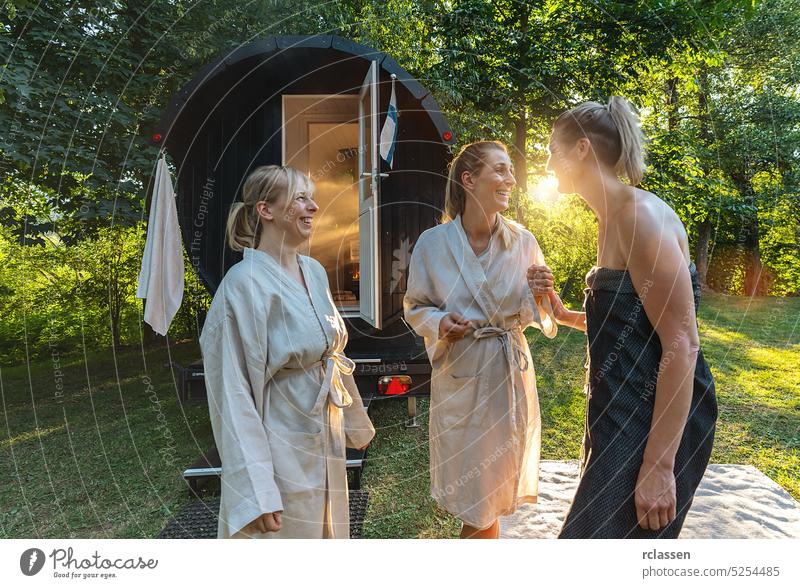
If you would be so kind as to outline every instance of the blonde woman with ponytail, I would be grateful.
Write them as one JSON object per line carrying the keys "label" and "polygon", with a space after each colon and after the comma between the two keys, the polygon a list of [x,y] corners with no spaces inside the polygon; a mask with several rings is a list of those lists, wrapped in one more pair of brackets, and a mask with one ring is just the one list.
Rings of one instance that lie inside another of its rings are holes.
{"label": "blonde woman with ponytail", "polygon": [[413,249],[404,304],[405,319],[424,340],[431,363],[430,452],[431,494],[440,506],[463,521],[461,538],[497,538],[499,534],[498,516],[514,513],[517,505],[537,501],[540,445],[540,416],[533,363],[523,330],[534,325],[552,339],[557,329],[544,285],[536,284],[546,296],[537,296],[525,280],[526,267],[545,262],[534,236],[520,225],[502,216],[516,181],[505,145],[490,140],[466,145],[451,163],[446,191],[443,224],[423,232]]}
{"label": "blonde woman with ponytail", "polygon": [[313,198],[313,183],[296,169],[284,166],[257,167],[244,182],[243,200],[232,205],[227,225],[228,244],[234,251],[243,251],[243,259],[228,270],[214,297],[200,338],[212,429],[222,463],[222,485],[218,538],[349,538],[349,522],[345,446],[363,448],[375,434],[352,377],[354,363],[342,354],[347,341],[347,330],[331,298],[325,269],[315,260],[300,254],[298,249],[308,241],[318,207]]}
{"label": "blonde woman with ponytail", "polygon": [[[696,489],[710,459],[717,415],[714,381],[700,349],[696,315],[700,292],[695,266],[690,261],[686,231],[676,213],[660,198],[637,187],[644,174],[643,137],[631,106],[622,98],[613,96],[607,104],[588,102],[562,114],[555,122],[551,138],[548,168],[558,179],[560,193],[579,193],[596,214],[599,230],[597,264],[587,275],[585,312],[568,311],[554,292],[548,293],[558,322],[587,332],[589,349],[588,396],[580,485],[559,537],[566,538],[677,538]],[[550,269],[541,265],[529,269],[529,279],[553,280]]]}

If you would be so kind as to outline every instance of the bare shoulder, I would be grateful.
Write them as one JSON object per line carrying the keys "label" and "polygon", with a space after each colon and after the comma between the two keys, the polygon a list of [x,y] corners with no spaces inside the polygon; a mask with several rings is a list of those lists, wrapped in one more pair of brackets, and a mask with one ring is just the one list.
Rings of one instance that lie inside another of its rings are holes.
{"label": "bare shoulder", "polygon": [[636,188],[634,192],[636,196],[629,205],[620,210],[618,221],[619,234],[625,246],[631,251],[640,251],[653,248],[659,249],[677,246],[688,255],[688,241],[684,225],[678,216],[670,206],[660,198],[650,192]]}

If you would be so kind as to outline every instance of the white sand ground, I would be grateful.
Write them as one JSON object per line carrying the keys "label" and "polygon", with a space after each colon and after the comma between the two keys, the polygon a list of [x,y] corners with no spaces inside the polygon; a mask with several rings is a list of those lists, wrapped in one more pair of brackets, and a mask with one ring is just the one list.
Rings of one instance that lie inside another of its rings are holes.
{"label": "white sand ground", "polygon": [[[708,468],[697,492],[681,533],[681,538],[800,538],[800,504],[783,488],[753,466],[745,465],[711,464]],[[521,506],[515,514],[501,518],[501,538],[556,538],[578,484],[579,465],[577,461],[542,461],[541,466],[539,504]]]}

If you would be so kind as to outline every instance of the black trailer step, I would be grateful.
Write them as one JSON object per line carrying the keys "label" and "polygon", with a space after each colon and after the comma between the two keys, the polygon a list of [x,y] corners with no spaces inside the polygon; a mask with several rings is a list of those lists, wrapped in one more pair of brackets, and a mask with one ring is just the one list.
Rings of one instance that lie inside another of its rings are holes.
{"label": "black trailer step", "polygon": [[[189,485],[194,495],[198,494],[198,482],[220,477],[222,473],[222,464],[217,448],[213,447],[206,452],[183,472],[183,477]],[[347,447],[346,460],[347,471],[352,473],[353,482],[349,485],[352,490],[359,490],[362,470],[366,459],[366,450],[362,451]]]}
{"label": "black trailer step", "polygon": [[[218,517],[220,503],[219,499],[205,501],[197,500],[191,502],[184,506],[167,524],[159,533],[157,539],[212,539],[217,537]],[[349,495],[350,525],[350,538],[361,538],[364,520],[366,516],[369,496],[368,492],[364,490],[350,490]]]}

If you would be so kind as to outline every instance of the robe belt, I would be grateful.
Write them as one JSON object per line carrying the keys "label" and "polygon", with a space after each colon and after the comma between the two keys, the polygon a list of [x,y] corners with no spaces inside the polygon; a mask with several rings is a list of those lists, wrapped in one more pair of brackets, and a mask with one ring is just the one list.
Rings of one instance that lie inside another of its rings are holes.
{"label": "robe belt", "polygon": [[319,367],[324,368],[325,372],[324,379],[318,395],[318,400],[326,400],[328,423],[330,430],[330,435],[335,455],[344,456],[344,424],[341,410],[350,406],[353,400],[344,383],[342,376],[352,374],[355,369],[355,363],[343,354],[338,352],[324,354],[321,360],[301,368],[283,368],[278,372],[282,375],[299,372],[306,372]]}
{"label": "robe belt", "polygon": [[345,434],[342,410],[352,405],[353,400],[346,387],[342,378],[343,375],[351,375],[355,369],[355,363],[340,352],[325,354],[319,363],[325,367],[325,376],[320,392],[320,396],[327,399],[328,422],[330,429],[330,438],[334,455],[345,456]]}
{"label": "robe belt", "polygon": [[[325,365],[325,377],[321,390],[321,395],[327,396],[327,404],[329,431],[325,438],[326,456],[327,485],[329,489],[333,478],[337,473],[332,456],[345,460],[346,448],[344,418],[342,409],[349,407],[353,401],[342,379],[342,375],[351,375],[355,369],[355,363],[341,353],[336,352],[325,355],[321,360]],[[346,528],[349,520],[349,515],[346,509],[344,513],[329,511],[332,525],[330,529],[331,537],[336,538],[336,530]]]}
{"label": "robe belt", "polygon": [[[345,443],[345,430],[342,409],[349,407],[354,402],[344,383],[342,376],[352,374],[355,369],[355,363],[340,352],[333,352],[323,356],[320,361],[302,368],[283,368],[279,372],[307,372],[318,367],[324,368],[325,372],[324,378],[317,400],[324,399],[327,412],[327,430],[323,436],[323,440],[326,474],[326,493],[331,491],[331,481],[340,473],[335,466],[335,459],[344,459],[346,454]],[[324,522],[332,538],[343,538],[336,535],[336,531],[347,527],[349,514],[345,511],[343,515],[336,509],[331,509],[330,503],[333,498],[326,496],[328,503],[328,512],[330,519]]]}
{"label": "robe belt", "polygon": [[479,328],[474,331],[472,336],[476,339],[480,339],[492,337],[499,337],[504,354],[510,366],[523,371],[527,371],[529,364],[526,353],[510,335],[521,329],[520,324],[515,324],[511,328],[507,329],[491,326],[487,326]]}
{"label": "robe belt", "polygon": [[339,408],[346,408],[350,406],[353,401],[343,381],[342,376],[353,374],[355,369],[355,363],[341,353],[336,352],[325,355],[320,362],[325,364],[325,377],[322,392],[327,392],[328,398],[330,403]]}
{"label": "robe belt", "polygon": [[508,366],[508,376],[510,380],[509,401],[512,430],[517,431],[517,397],[515,384],[516,380],[515,370],[527,371],[529,367],[528,356],[518,343],[516,338],[511,335],[521,331],[520,323],[514,323],[510,328],[506,329],[489,325],[476,329],[472,336],[476,339],[481,339],[493,337],[498,337]]}
{"label": "robe belt", "polygon": [[318,397],[325,396],[330,404],[338,408],[348,408],[352,403],[352,398],[343,382],[342,375],[350,375],[354,373],[355,363],[343,354],[338,352],[323,355],[321,360],[310,365],[299,368],[281,368],[278,373],[283,376],[291,373],[308,372],[316,368],[322,367],[325,371],[325,376]]}

